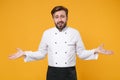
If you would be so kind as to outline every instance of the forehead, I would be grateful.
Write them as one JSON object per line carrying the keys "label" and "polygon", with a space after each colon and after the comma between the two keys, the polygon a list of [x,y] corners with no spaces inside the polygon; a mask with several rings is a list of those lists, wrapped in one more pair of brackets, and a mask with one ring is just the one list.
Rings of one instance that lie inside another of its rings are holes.
{"label": "forehead", "polygon": [[63,10],[61,10],[56,12],[55,11],[54,16],[57,15],[66,15],[66,12]]}

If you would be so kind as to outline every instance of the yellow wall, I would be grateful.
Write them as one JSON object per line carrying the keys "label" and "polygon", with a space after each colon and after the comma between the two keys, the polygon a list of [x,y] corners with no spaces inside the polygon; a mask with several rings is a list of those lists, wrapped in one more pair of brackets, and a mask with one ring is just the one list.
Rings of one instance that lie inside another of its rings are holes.
{"label": "yellow wall", "polygon": [[77,66],[78,80],[120,80],[120,51],[119,47],[120,43],[120,2],[119,0],[0,0],[0,80],[45,80],[46,73],[47,69],[47,57],[44,59],[40,61],[28,62],[30,63],[24,63],[22,58],[15,60],[10,60],[8,59],[8,55],[9,55],[16,52],[15,48],[20,48],[24,50],[31,50],[33,51],[37,50],[43,31],[53,26],[54,26],[53,21],[51,17],[50,12],[53,7],[57,5],[61,5],[66,6],[69,10],[69,18],[68,25],[79,30],[80,31],[85,45],[87,49],[91,49],[96,47],[102,43],[104,43],[106,49],[111,49],[113,50],[115,54],[109,56],[100,54],[99,59],[95,61],[94,60],[90,61],[87,61],[81,60],[77,58]]}

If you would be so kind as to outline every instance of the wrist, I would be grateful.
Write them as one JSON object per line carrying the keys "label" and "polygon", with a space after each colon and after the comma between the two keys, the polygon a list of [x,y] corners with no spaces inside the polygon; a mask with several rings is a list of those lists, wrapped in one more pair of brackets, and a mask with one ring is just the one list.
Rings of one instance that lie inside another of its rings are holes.
{"label": "wrist", "polygon": [[99,52],[98,48],[96,48],[94,52],[94,54],[98,54]]}

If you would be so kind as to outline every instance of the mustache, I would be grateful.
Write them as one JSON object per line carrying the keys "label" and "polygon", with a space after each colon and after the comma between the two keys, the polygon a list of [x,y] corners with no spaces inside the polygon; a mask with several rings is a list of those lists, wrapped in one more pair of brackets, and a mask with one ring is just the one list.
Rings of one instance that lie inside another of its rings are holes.
{"label": "mustache", "polygon": [[62,21],[60,21],[56,24],[63,23],[65,22]]}

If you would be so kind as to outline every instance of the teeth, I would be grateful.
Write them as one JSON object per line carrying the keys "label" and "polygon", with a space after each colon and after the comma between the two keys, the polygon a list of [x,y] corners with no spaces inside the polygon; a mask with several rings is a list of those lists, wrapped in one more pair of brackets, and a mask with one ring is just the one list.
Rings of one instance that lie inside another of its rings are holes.
{"label": "teeth", "polygon": [[58,25],[62,25],[62,23],[58,23]]}

